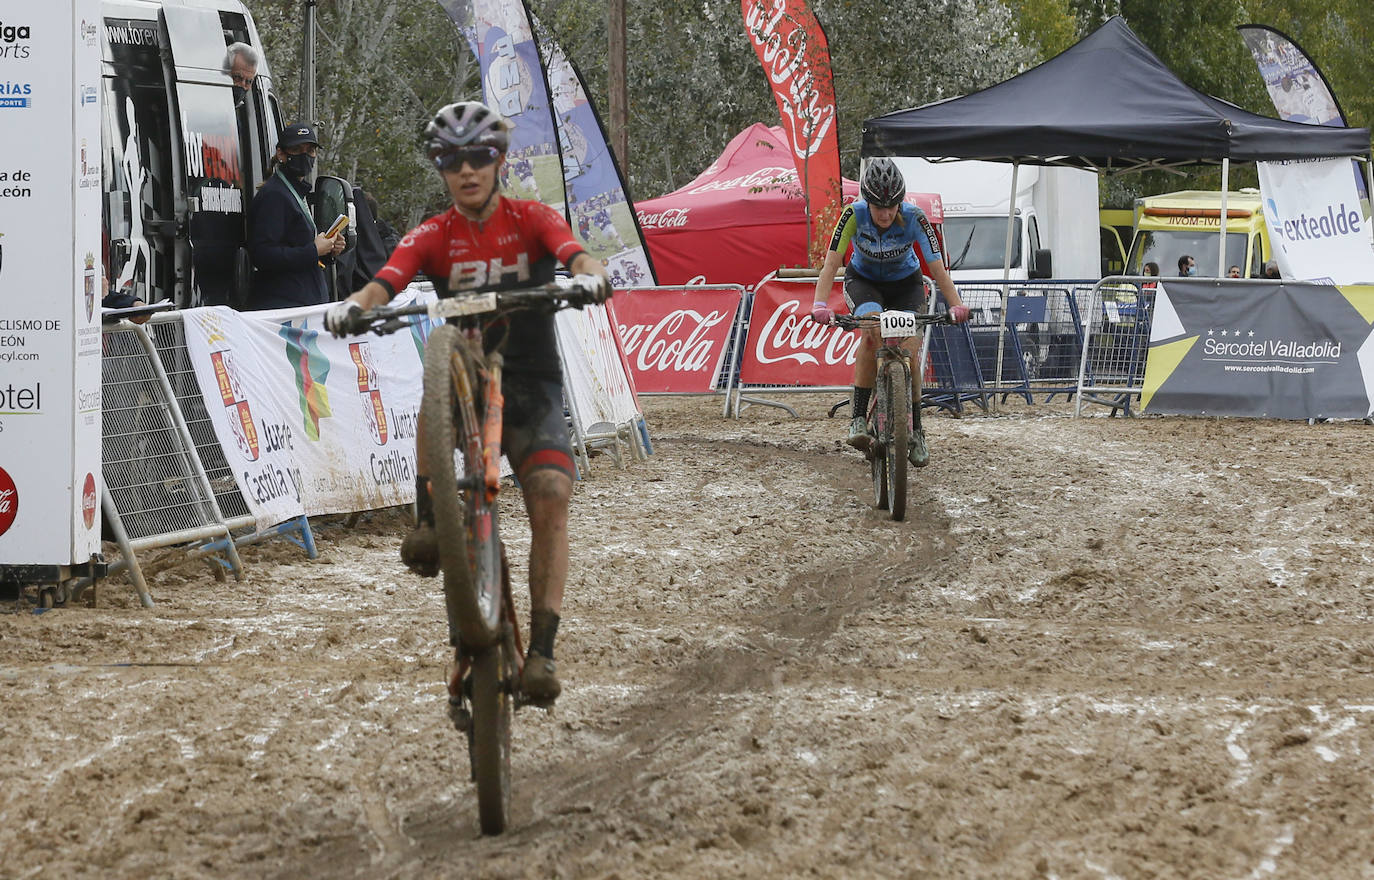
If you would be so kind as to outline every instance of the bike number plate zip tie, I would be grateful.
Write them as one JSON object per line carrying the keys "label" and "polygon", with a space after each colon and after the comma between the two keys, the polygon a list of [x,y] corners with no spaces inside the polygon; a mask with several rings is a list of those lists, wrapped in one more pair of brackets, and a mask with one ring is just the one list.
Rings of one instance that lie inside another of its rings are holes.
{"label": "bike number plate zip tie", "polygon": [[881,312],[879,319],[880,334],[886,338],[909,337],[919,334],[918,324],[915,315],[911,312],[895,310]]}
{"label": "bike number plate zip tie", "polygon": [[430,304],[427,310],[428,316],[434,320],[443,320],[449,318],[497,311],[497,296],[495,292],[486,292],[473,295],[440,299]]}

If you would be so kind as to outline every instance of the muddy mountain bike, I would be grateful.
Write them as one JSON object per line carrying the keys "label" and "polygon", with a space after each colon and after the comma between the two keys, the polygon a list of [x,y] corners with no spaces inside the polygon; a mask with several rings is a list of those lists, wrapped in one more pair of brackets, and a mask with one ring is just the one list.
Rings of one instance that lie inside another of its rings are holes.
{"label": "muddy mountain bike", "polygon": [[[492,321],[514,311],[529,309],[550,311],[594,303],[594,294],[564,279],[556,283],[518,290],[464,293],[425,304],[383,306],[353,314],[345,333],[383,335],[409,328],[412,316],[425,315],[442,323],[431,331],[425,347],[420,423],[423,437],[419,451],[428,472],[450,635],[458,644],[460,694],[450,697],[450,714],[457,728],[467,735],[472,778],[477,788],[480,825],[483,834],[501,834],[508,824],[510,797],[510,732],[513,710],[527,704],[520,684],[524,652],[510,585],[509,570],[498,527],[503,401],[501,390],[503,359],[500,351],[484,352],[483,331]],[[455,450],[461,452],[461,466],[455,463]]]}
{"label": "muddy mountain bike", "polygon": [[871,469],[876,507],[889,510],[891,519],[899,521],[905,517],[906,505],[908,453],[912,432],[921,428],[919,405],[913,407],[910,354],[900,346],[905,339],[920,336],[928,325],[953,323],[948,315],[919,315],[904,311],[891,310],[867,316],[837,315],[833,318],[834,325],[851,330],[878,329],[884,339],[876,351],[877,373],[869,410],[865,415],[872,441],[866,453]]}

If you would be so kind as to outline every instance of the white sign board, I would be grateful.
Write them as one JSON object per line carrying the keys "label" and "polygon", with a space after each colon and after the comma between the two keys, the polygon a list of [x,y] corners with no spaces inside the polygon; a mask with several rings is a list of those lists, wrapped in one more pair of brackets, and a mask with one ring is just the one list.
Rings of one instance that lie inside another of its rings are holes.
{"label": "white sign board", "polygon": [[1298,160],[1257,163],[1265,216],[1269,229],[1273,252],[1283,278],[1316,281],[1336,285],[1374,282],[1374,243],[1368,223],[1364,218],[1349,158],[1322,160]]}
{"label": "white sign board", "polygon": [[88,561],[99,548],[100,522],[97,478],[101,464],[100,190],[101,178],[99,0],[53,0],[37,3],[2,0],[0,10],[4,33],[0,48],[0,224],[0,565],[65,565]]}

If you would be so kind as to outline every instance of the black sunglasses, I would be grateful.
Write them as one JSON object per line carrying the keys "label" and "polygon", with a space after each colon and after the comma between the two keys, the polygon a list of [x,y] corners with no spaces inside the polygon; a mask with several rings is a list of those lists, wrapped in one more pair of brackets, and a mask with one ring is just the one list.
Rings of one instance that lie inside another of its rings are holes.
{"label": "black sunglasses", "polygon": [[439,170],[457,170],[465,163],[469,164],[475,170],[487,167],[495,163],[501,155],[501,151],[491,146],[471,146],[452,150],[438,155],[434,157],[434,163]]}

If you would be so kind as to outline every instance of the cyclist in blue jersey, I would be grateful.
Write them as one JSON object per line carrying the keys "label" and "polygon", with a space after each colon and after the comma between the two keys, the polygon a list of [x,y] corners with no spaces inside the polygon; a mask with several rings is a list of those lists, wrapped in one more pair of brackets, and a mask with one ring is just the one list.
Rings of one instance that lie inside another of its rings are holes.
{"label": "cyclist in blue jersey", "polygon": [[[922,209],[904,201],[906,190],[903,177],[890,158],[882,157],[869,161],[860,183],[861,198],[845,208],[838,221],[815,288],[811,318],[819,323],[829,323],[834,316],[826,301],[850,243],[854,249],[845,271],[844,296],[851,313],[857,316],[888,310],[926,311],[926,298],[922,270],[914,248],[919,248],[931,275],[949,307],[950,316],[957,324],[967,320],[969,315],[945,267],[933,228]],[[876,377],[876,350],[882,343],[877,329],[863,331],[856,355],[848,444],[864,451],[872,444],[865,417]],[[923,467],[928,463],[929,451],[917,416],[907,454],[912,466]],[[912,368],[913,411],[918,414],[921,395],[921,368]],[[916,359],[919,355],[921,337],[914,337],[903,343]]]}

